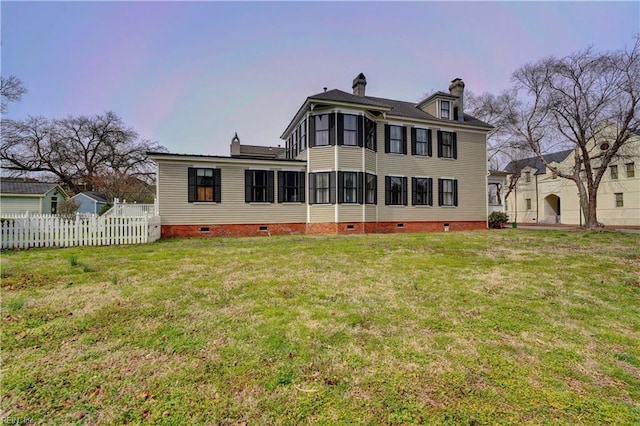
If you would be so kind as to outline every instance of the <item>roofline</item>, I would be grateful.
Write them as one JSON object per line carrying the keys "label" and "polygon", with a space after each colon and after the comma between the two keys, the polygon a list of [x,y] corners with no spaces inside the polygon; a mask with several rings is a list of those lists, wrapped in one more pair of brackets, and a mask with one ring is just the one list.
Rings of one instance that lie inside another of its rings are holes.
{"label": "roofline", "polygon": [[450,98],[447,100],[454,100],[458,99],[458,97],[450,94],[447,94],[443,92],[436,92],[423,100],[416,105],[417,107],[421,109],[421,107],[430,102],[431,100],[439,97],[444,98]]}
{"label": "roofline", "polygon": [[[43,198],[50,192],[55,189],[58,189],[62,194],[68,198],[70,198],[69,196],[59,184],[50,184],[55,186],[46,191],[41,193],[34,194],[14,193],[0,192],[1,195],[8,196],[6,195],[25,197],[32,197]],[[44,182],[32,182],[34,183],[38,183],[42,184]]]}
{"label": "roofline", "polygon": [[209,155],[187,154],[152,152],[147,152],[146,155],[151,159],[155,161],[158,160],[177,160],[181,159],[185,160],[202,161],[211,161],[213,160],[225,163],[259,162],[288,163],[292,163],[298,165],[306,164],[306,160],[298,160],[275,158],[271,158],[247,156],[236,157]]}

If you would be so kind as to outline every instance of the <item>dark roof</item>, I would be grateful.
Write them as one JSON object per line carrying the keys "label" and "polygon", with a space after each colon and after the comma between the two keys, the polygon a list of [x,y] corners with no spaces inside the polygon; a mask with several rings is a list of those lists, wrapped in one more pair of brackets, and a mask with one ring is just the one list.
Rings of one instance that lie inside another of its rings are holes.
{"label": "dark roof", "polygon": [[[446,123],[451,123],[451,120],[443,120],[438,118],[419,109],[417,103],[369,96],[358,96],[336,89],[317,94],[309,97],[310,100],[319,100],[349,103],[368,106],[384,109],[391,115],[407,118],[411,118],[425,120],[440,121]],[[491,128],[493,126],[467,114],[464,114],[465,120],[461,123],[484,127]],[[436,95],[441,96],[452,97],[452,95],[442,92],[438,92],[430,97],[430,98]],[[454,122],[457,124],[461,122]]]}
{"label": "dark roof", "polygon": [[279,147],[262,146],[252,145],[246,145],[240,144],[240,156],[253,156],[262,157],[275,158],[285,153],[285,148]]}
{"label": "dark roof", "polygon": [[106,198],[103,194],[97,192],[91,191],[85,191],[75,195],[74,197],[79,195],[83,195],[97,202],[102,203],[106,203],[108,202]]}
{"label": "dark roof", "polygon": [[280,157],[276,158],[275,157],[255,156],[250,156],[246,155],[240,156],[223,156],[213,155],[191,154],[172,153],[164,152],[153,152],[149,151],[145,154],[152,159],[155,157],[174,157],[179,158],[188,157],[208,159],[235,160],[234,161],[248,160],[271,161],[277,161],[299,163],[306,163],[306,160],[300,160],[288,159]]}
{"label": "dark roof", "polygon": [[7,180],[0,180],[0,193],[5,194],[17,194],[40,195],[45,194],[56,187],[56,183],[28,182],[24,182]]}
{"label": "dark roof", "polygon": [[[510,173],[516,173],[526,167],[531,167],[536,169],[536,174],[546,174],[546,167],[541,159],[535,156],[523,159],[511,161],[504,170]],[[543,156],[547,163],[558,162],[558,163],[564,161],[575,150],[571,149],[569,150],[561,151],[544,155]]]}

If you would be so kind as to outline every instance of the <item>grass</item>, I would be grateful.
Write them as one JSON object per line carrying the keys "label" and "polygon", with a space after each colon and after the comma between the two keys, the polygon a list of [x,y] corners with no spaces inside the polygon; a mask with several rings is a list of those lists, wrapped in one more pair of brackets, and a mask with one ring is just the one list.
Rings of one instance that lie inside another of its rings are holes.
{"label": "grass", "polygon": [[574,232],[503,230],[490,232],[340,236],[294,236],[233,239],[171,239],[148,245],[92,248],[46,249],[2,253],[2,420],[29,419],[34,423],[285,424],[639,424],[640,412],[640,236],[608,232]]}

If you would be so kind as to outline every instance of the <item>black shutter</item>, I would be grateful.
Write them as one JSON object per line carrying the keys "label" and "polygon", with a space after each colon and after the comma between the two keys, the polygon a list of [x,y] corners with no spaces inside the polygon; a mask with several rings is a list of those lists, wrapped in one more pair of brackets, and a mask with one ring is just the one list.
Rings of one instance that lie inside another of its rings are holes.
{"label": "black shutter", "polygon": [[403,154],[407,154],[407,135],[406,126],[402,126],[402,152]]}
{"label": "black shutter", "polygon": [[343,203],[344,201],[344,172],[340,171],[337,172],[338,180],[338,193],[337,202],[339,203]]}
{"label": "black shutter", "polygon": [[432,178],[427,178],[427,204],[430,206],[434,205],[433,204],[433,197]]}
{"label": "black shutter", "polygon": [[452,148],[453,158],[456,159],[457,159],[457,133],[453,132],[455,133],[452,133]]}
{"label": "black shutter", "polygon": [[385,205],[390,205],[391,201],[391,177],[389,176],[385,176]]}
{"label": "black shutter", "polygon": [[390,151],[390,128],[388,124],[385,124],[385,153],[389,153]]}
{"label": "black shutter", "polygon": [[357,201],[360,205],[364,203],[364,172],[358,172],[357,189]]}
{"label": "black shutter", "polygon": [[438,130],[437,133],[437,151],[439,159],[441,156],[442,158],[442,131]]}
{"label": "black shutter", "polygon": [[267,202],[273,203],[274,201],[274,172],[273,170],[265,172],[267,173]]}
{"label": "black shutter", "polygon": [[412,178],[411,182],[412,190],[412,205],[417,205],[417,178],[413,177]]}
{"label": "black shutter", "polygon": [[334,145],[336,144],[335,135],[336,131],[335,118],[335,113],[330,113],[329,116],[329,145]]}
{"label": "black shutter", "polygon": [[336,173],[334,172],[329,172],[329,192],[330,198],[329,203],[332,204],[336,204]]}
{"label": "black shutter", "polygon": [[284,186],[285,176],[285,172],[281,171],[278,171],[278,203],[280,203],[284,202],[284,195],[285,191]]}
{"label": "black shutter", "polygon": [[358,117],[357,126],[357,138],[359,148],[364,146],[364,141],[365,137],[364,132],[364,116],[360,116]]}
{"label": "black shutter", "polygon": [[344,145],[344,116],[342,113],[338,113],[337,116],[337,145]]}
{"label": "black shutter", "polygon": [[374,175],[374,204],[377,204],[377,193],[378,195],[377,186],[377,175]]}
{"label": "black shutter", "polygon": [[315,180],[316,174],[314,173],[309,173],[309,204],[315,204],[316,196],[315,198],[316,193],[315,188],[315,184],[316,178]]}
{"label": "black shutter", "polygon": [[252,196],[253,178],[253,174],[251,170],[245,170],[245,202],[248,203],[252,201]]}
{"label": "black shutter", "polygon": [[298,172],[298,201],[304,203],[305,201],[305,172]]}
{"label": "black shutter", "polygon": [[213,169],[214,188],[213,201],[219,203],[221,202],[221,169]]}
{"label": "black shutter", "polygon": [[457,180],[453,180],[453,204],[454,206],[458,206],[458,189]]}
{"label": "black shutter", "polygon": [[416,129],[415,127],[411,127],[411,155],[416,155]]}
{"label": "black shutter", "polygon": [[438,179],[438,205],[441,206],[443,205],[443,183],[442,179]]}
{"label": "black shutter", "polygon": [[193,202],[197,201],[196,186],[196,179],[197,169],[193,168],[188,168],[188,202]]}
{"label": "black shutter", "polygon": [[427,142],[428,140],[427,150],[428,156],[432,157],[432,131],[431,129],[427,129]]}
{"label": "black shutter", "polygon": [[308,146],[310,147],[314,147],[315,145],[315,116],[310,116],[308,122],[309,120],[309,131],[307,136],[308,138]]}
{"label": "black shutter", "polygon": [[402,201],[404,206],[408,205],[408,201],[407,192],[408,181],[407,177],[403,177],[402,180]]}

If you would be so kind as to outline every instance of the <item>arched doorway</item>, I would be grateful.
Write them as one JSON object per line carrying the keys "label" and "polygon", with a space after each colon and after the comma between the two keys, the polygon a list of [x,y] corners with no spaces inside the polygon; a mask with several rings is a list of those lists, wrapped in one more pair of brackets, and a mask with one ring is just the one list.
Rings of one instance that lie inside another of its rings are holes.
{"label": "arched doorway", "polygon": [[560,197],[554,194],[551,194],[544,198],[544,214],[545,222],[556,223],[561,223],[560,217],[561,213],[560,204]]}

